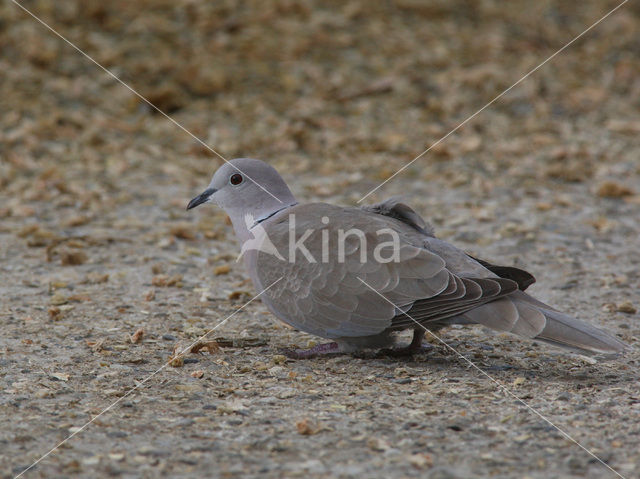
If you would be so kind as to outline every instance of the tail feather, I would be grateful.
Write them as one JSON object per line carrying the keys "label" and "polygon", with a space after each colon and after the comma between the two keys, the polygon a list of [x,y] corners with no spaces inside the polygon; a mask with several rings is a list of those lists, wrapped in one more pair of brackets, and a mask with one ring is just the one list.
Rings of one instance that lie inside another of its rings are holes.
{"label": "tail feather", "polygon": [[596,327],[560,312],[540,308],[540,310],[548,320],[543,331],[538,335],[536,339],[583,353],[592,354],[613,355],[617,355],[630,347],[611,335]]}
{"label": "tail feather", "polygon": [[513,300],[519,315],[518,319],[511,330],[512,333],[529,338],[537,338],[544,330],[548,323],[546,316],[535,306],[519,300]]}
{"label": "tail feather", "polygon": [[[496,301],[484,305],[467,312],[450,322],[475,323],[480,324],[499,331],[506,331],[529,338],[569,349],[582,354],[591,355],[616,356],[630,347],[626,344],[604,331],[590,324],[572,317],[553,308],[521,291],[517,291]],[[503,310],[500,315],[496,315],[496,308],[499,303],[510,302],[516,308],[511,309],[512,314],[508,315],[504,314],[506,304],[500,304]],[[513,310],[518,312],[514,319]]]}

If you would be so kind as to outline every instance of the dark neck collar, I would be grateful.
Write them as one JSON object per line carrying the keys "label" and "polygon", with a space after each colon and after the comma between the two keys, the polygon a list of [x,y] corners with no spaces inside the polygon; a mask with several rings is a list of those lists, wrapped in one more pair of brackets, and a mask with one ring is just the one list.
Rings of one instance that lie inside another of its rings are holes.
{"label": "dark neck collar", "polygon": [[249,230],[253,229],[256,226],[266,220],[272,217],[278,213],[286,209],[296,205],[299,203],[295,202],[294,203],[287,205],[284,206],[263,217],[256,220],[255,221],[251,227],[249,227]]}

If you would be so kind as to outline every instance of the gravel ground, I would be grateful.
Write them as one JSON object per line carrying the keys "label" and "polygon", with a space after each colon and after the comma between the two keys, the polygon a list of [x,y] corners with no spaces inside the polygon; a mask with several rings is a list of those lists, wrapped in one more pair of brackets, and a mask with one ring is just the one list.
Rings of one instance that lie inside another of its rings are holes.
{"label": "gravel ground", "polygon": [[[281,348],[306,345],[316,339],[279,324],[256,299],[209,335],[226,347],[190,355],[141,382],[168,361],[176,345],[187,345],[253,297],[226,217],[211,205],[186,213],[186,202],[202,190],[221,160],[9,1],[0,4],[0,369],[0,473],[11,478],[120,397],[121,401],[28,472],[24,477],[515,477],[520,478],[615,477],[613,473],[440,344],[406,360],[371,354],[299,361],[284,360]],[[25,0],[24,5],[226,157],[249,156],[265,159],[281,170],[301,200],[351,204],[615,6],[611,1],[531,2],[458,1],[334,2],[197,2],[189,0],[57,2]],[[640,7],[630,2],[366,200],[373,201],[399,193],[436,226],[438,234],[480,257],[528,268],[539,280],[530,290],[540,298],[604,328],[633,345],[640,339],[640,226],[637,219],[640,206]],[[637,349],[617,360],[600,363],[482,329],[466,328],[444,331],[443,339],[626,477],[640,477],[640,402]]]}

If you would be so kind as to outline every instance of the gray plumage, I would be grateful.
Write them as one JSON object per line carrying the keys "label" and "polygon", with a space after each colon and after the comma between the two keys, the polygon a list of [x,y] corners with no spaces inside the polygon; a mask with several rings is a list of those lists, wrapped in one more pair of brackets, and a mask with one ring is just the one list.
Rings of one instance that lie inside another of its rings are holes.
{"label": "gray plumage", "polygon": [[[623,342],[595,327],[567,315],[533,298],[524,291],[534,280],[530,274],[516,268],[497,266],[473,258],[451,244],[435,237],[432,228],[410,207],[395,198],[365,208],[341,207],[323,203],[298,204],[285,183],[273,168],[258,160],[238,159],[220,167],[206,191],[214,191],[205,198],[201,195],[193,200],[189,207],[211,200],[216,201],[229,214],[240,243],[252,239],[258,228],[281,254],[275,255],[257,248],[245,251],[244,260],[257,292],[276,282],[261,298],[267,306],[281,320],[302,331],[337,341],[342,351],[389,345],[393,331],[418,328],[416,321],[433,331],[451,324],[475,324],[564,347],[585,354],[615,355],[627,347]],[[385,246],[392,236],[379,233],[386,230],[396,232],[399,261],[380,262],[373,260],[376,251],[390,253],[391,249]],[[289,261],[289,248],[292,231],[297,240],[310,231],[303,244],[317,261],[311,261],[298,250],[295,261]],[[344,240],[344,261],[339,261],[336,250],[341,234],[351,230],[360,231],[366,242],[354,233]],[[233,174],[243,175],[243,183],[234,186],[230,180]],[[327,261],[322,261],[323,252],[329,253]]]}

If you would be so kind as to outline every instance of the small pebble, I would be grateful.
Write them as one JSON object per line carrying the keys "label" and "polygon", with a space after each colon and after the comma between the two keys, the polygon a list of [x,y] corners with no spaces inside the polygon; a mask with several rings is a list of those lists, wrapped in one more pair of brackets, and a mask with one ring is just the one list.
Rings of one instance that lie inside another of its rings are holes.
{"label": "small pebble", "polygon": [[637,309],[629,300],[617,305],[616,311],[628,314],[635,314],[637,313]]}
{"label": "small pebble", "polygon": [[228,265],[222,265],[215,268],[214,269],[214,274],[217,275],[222,275],[227,274],[231,271],[231,267]]}
{"label": "small pebble", "polygon": [[408,384],[412,383],[412,379],[410,378],[401,378],[397,379],[394,379],[393,382],[397,384]]}

